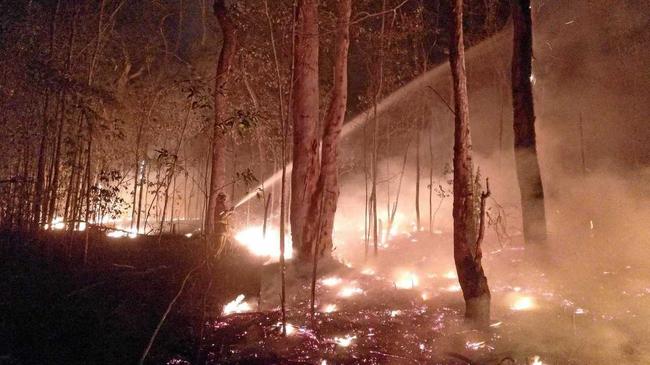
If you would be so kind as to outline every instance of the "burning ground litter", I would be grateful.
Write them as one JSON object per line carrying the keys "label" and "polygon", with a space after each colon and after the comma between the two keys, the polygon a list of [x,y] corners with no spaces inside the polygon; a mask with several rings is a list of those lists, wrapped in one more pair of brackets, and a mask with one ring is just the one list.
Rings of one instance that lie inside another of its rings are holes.
{"label": "burning ground litter", "polygon": [[[396,236],[372,263],[353,262],[336,272],[319,277],[317,284],[316,316],[311,320],[308,296],[299,294],[309,292],[308,286],[288,288],[287,337],[282,337],[279,307],[261,311],[256,307],[255,298],[247,298],[249,303],[238,311],[232,311],[233,303],[242,303],[243,297],[231,298],[235,301],[225,305],[222,316],[207,322],[204,341],[209,363],[292,363],[337,364],[341,363],[400,364],[406,363],[471,364],[630,364],[647,362],[649,353],[643,342],[648,330],[634,325],[638,315],[637,310],[649,304],[650,293],[646,287],[627,294],[629,304],[615,312],[585,297],[583,292],[561,285],[548,273],[529,264],[530,259],[539,255],[516,244],[493,251],[485,256],[487,270],[491,274],[492,306],[492,322],[488,331],[477,331],[464,325],[462,300],[448,244],[449,236],[422,233]],[[639,278],[642,273],[626,267],[612,268],[596,280],[604,280],[618,274]],[[611,288],[601,287],[602,295],[609,296]],[[170,364],[185,361],[180,357],[170,360]],[[415,263],[411,266],[397,267],[397,263]]]}

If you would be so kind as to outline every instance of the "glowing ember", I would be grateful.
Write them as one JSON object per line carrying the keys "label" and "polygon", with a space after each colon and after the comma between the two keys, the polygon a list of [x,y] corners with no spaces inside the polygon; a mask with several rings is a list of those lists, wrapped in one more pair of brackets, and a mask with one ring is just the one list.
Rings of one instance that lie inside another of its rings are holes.
{"label": "glowing ember", "polygon": [[485,347],[485,341],[478,341],[476,342],[467,342],[466,344],[466,348],[470,350],[477,350],[482,348]]}
{"label": "glowing ember", "polygon": [[519,296],[509,308],[515,311],[525,311],[533,309],[535,306],[535,302],[533,298],[531,297],[525,296],[521,296],[520,298]]}
{"label": "glowing ember", "polygon": [[[266,235],[263,234],[263,228],[260,226],[249,226],[236,233],[234,237],[237,242],[245,247],[253,254],[257,256],[268,257],[274,260],[278,260],[280,256],[279,234],[279,230],[271,227],[267,227]],[[292,244],[290,235],[286,234],[285,237],[285,258],[290,259],[292,256]]]}
{"label": "glowing ember", "polygon": [[338,296],[345,298],[364,293],[363,292],[363,290],[357,287],[345,287],[339,291]]}
{"label": "glowing ember", "polygon": [[[289,323],[286,323],[286,335],[288,336],[294,334],[297,330],[295,326]],[[279,328],[280,332],[282,331],[282,323],[280,322],[278,322],[276,326]]]}
{"label": "glowing ember", "polygon": [[394,283],[397,289],[411,289],[419,285],[419,280],[417,275],[411,272],[406,272],[400,274]]}
{"label": "glowing ember", "polygon": [[375,272],[372,268],[366,267],[361,272],[361,274],[366,275],[374,275],[375,273]]}
{"label": "glowing ember", "polygon": [[337,311],[337,305],[333,304],[327,304],[329,305],[325,305],[322,310],[323,313],[331,313]]}
{"label": "glowing ember", "polygon": [[490,324],[490,327],[497,328],[501,326],[503,324],[501,323],[503,322],[500,321]]}
{"label": "glowing ember", "polygon": [[321,280],[321,282],[323,285],[331,287],[340,284],[342,281],[342,279],[338,277],[329,277]]}
{"label": "glowing ember", "polygon": [[342,347],[346,347],[350,346],[353,340],[356,339],[356,336],[353,336],[347,335],[344,337],[334,337],[333,341],[338,345]]}
{"label": "glowing ember", "polygon": [[186,236],[184,237],[191,238],[193,234],[192,233],[188,233],[184,235]]}
{"label": "glowing ember", "polygon": [[248,312],[252,310],[251,304],[244,302],[245,297],[242,293],[236,297],[236,299],[230,302],[224,306],[223,313],[224,315],[228,315],[234,313],[243,313]]}

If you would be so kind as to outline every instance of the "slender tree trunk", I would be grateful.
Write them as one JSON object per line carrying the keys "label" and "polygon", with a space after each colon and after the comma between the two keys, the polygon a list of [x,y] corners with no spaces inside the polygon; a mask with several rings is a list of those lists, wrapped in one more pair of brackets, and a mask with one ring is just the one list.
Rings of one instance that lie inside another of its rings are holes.
{"label": "slender tree trunk", "polygon": [[370,220],[369,213],[370,212],[369,205],[369,189],[368,182],[369,176],[367,156],[367,119],[363,127],[363,148],[364,182],[364,248],[364,262],[366,262],[368,257],[369,245],[369,224]]}
{"label": "slender tree trunk", "polygon": [[433,146],[432,136],[433,130],[433,120],[432,118],[430,123],[431,127],[427,134],[428,134],[429,159],[429,200],[428,198],[429,204],[429,232],[433,234],[433,218],[432,209],[433,187],[433,168],[434,164],[433,159],[434,159]]}
{"label": "slender tree trunk", "polygon": [[[175,193],[176,185],[175,187],[176,168],[178,160],[178,154],[180,153],[180,149],[182,145],[186,129],[190,118],[190,114],[192,110],[191,104],[188,108],[178,142],[174,151],[173,160],[171,167],[165,178],[166,186],[165,185],[164,201],[162,213],[162,217],[160,224],[158,242],[160,245],[162,237],[169,198],[169,192],[172,182],[174,187],[172,193],[175,197]],[[171,217],[170,221],[173,229],[173,206],[174,198],[172,198]]]}
{"label": "slender tree trunk", "polygon": [[[67,94],[66,86],[63,86],[60,92],[61,102],[60,118],[57,129],[57,134],[53,167],[54,172],[52,177],[50,193],[49,210],[47,216],[47,221],[50,225],[55,215],[59,191],[59,180],[61,164],[61,145],[63,137],[63,131],[65,126]],[[72,58],[76,29],[76,25],[79,7],[76,5],[73,6],[73,14],[70,25],[70,30],[68,38],[67,53],[64,66],[64,68],[68,74],[69,73],[72,65]]]}
{"label": "slender tree trunk", "polygon": [[385,20],[386,0],[382,0],[382,14],[381,27],[380,44],[378,85],[377,86],[373,101],[373,117],[374,121],[373,140],[372,163],[371,162],[372,172],[371,205],[372,223],[374,251],[374,256],[378,256],[379,233],[377,208],[378,198],[377,192],[378,166],[378,129],[379,127],[377,117],[377,105],[382,92],[383,82],[384,48],[385,25],[386,21]]}
{"label": "slender tree trunk", "polygon": [[90,216],[91,180],[91,169],[92,147],[92,123],[88,119],[88,138],[87,151],[86,170],[85,187],[86,185],[85,194],[85,199],[86,203],[85,208],[85,241],[83,259],[83,265],[86,266],[87,262],[89,247],[89,236],[91,228],[90,225]]}
{"label": "slender tree trunk", "polygon": [[293,168],[291,176],[291,204],[290,219],[294,252],[298,260],[307,264],[310,260],[312,247],[303,240],[303,234],[311,199],[316,187],[318,176],[318,148],[317,127],[319,119],[319,67],[318,63],[319,51],[318,0],[299,0],[297,7],[297,24],[293,57],[295,77],[293,81],[292,117],[293,123]]}
{"label": "slender tree trunk", "polygon": [[135,153],[135,171],[134,176],[133,199],[133,204],[131,218],[131,231],[134,228],[136,219],[136,212],[138,192],[138,185],[141,166],[139,153],[141,140],[141,134],[144,122],[142,119],[139,124],[138,129],[136,134]]}
{"label": "slender tree trunk", "polygon": [[212,234],[217,216],[220,212],[216,212],[218,205],[218,195],[222,190],[225,184],[225,168],[226,140],[225,127],[222,122],[226,108],[226,86],[237,49],[237,29],[225,5],[225,0],[215,0],[213,9],[216,16],[221,27],[223,35],[223,44],[217,64],[215,80],[214,101],[214,122],[213,127],[211,171],[205,224],[207,233]]}
{"label": "slender tree trunk", "polygon": [[[278,86],[278,105],[282,138],[281,141],[281,160],[282,168],[281,179],[279,236],[280,254],[280,269],[281,291],[280,295],[281,311],[282,334],[286,337],[286,272],[285,249],[285,238],[286,186],[286,154],[288,118],[285,118],[283,92],[283,85],[278,58],[272,19],[269,11],[268,0],[264,0],[265,12],[268,23],[276,75],[276,79]],[[295,20],[296,4],[294,0],[292,11],[292,53],[294,52],[295,46],[295,37],[296,25]],[[295,58],[293,58],[291,68],[291,84],[293,84],[294,74]],[[293,87],[289,91],[289,105],[293,96]]]}
{"label": "slender tree trunk", "polygon": [[514,141],[515,159],[521,198],[524,237],[527,243],[543,243],[546,239],[546,224],[543,187],[541,178],[536,146],[535,120],[531,78],[532,74],[532,25],[530,5],[530,0],[512,0],[514,33],[512,67],[512,80]]}
{"label": "slender tree trunk", "polygon": [[49,91],[46,91],[45,100],[43,108],[43,117],[41,129],[41,133],[39,147],[36,177],[34,192],[32,215],[33,229],[35,230],[40,229],[41,223],[41,210],[43,199],[45,175],[45,166],[46,152],[48,117]]}
{"label": "slender tree trunk", "polygon": [[416,166],[415,199],[416,219],[416,223],[417,233],[421,230],[420,202],[420,179],[421,175],[420,156],[420,133],[421,123],[419,118],[416,124],[417,131],[416,129]]}
{"label": "slender tree trunk", "polygon": [[337,0],[337,29],[336,27],[334,78],[332,97],[324,122],[324,133],[322,145],[320,173],[316,189],[312,195],[308,213],[309,217],[320,217],[318,222],[312,220],[304,226],[303,237],[305,246],[311,251],[319,242],[319,256],[330,255],[333,247],[332,237],[334,220],[339,194],[337,157],[338,159],[338,141],[344,120],[347,108],[348,69],[349,27],[351,8],[351,0]]}
{"label": "slender tree trunk", "polygon": [[463,0],[454,0],[451,17],[450,60],[453,82],[455,110],[454,155],[453,161],[454,173],[453,191],[454,249],[455,264],[466,305],[465,317],[481,327],[489,324],[490,312],[490,293],[481,262],[482,256],[480,246],[476,246],[474,185],[469,118],[469,111],[466,80],[463,34]]}
{"label": "slender tree trunk", "polygon": [[142,162],[141,168],[141,172],[138,172],[141,174],[140,181],[140,187],[138,201],[137,211],[136,224],[135,228],[137,233],[140,233],[140,227],[142,210],[143,198],[143,194],[147,187],[145,178],[146,174],[146,163]]}

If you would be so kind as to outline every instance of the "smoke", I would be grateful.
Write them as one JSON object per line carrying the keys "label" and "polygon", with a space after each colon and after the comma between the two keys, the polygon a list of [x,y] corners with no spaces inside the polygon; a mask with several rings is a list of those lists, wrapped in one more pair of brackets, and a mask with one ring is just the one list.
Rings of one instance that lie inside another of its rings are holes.
{"label": "smoke", "polygon": [[[489,177],[494,198],[489,204],[494,215],[500,207],[512,242],[500,242],[491,226],[485,241],[485,266],[492,289],[495,317],[514,322],[506,328],[499,346],[517,351],[546,352],[550,363],[566,363],[571,359],[593,363],[644,363],[650,361],[650,350],[643,340],[649,338],[648,324],[650,310],[647,263],[650,258],[650,234],[646,225],[650,220],[650,131],[647,127],[650,79],[647,62],[650,34],[647,13],[650,3],[597,1],[579,2],[544,1],[535,6],[534,88],[537,119],[538,149],[546,197],[546,209],[550,239],[545,247],[524,249],[523,258],[513,250],[522,247],[520,204],[512,150],[512,116],[509,74],[511,35],[508,29],[468,51],[467,58],[471,123],[475,166],[480,167],[482,176]],[[444,101],[451,102],[449,68],[444,63],[389,97],[378,120],[382,133],[398,124],[425,118],[420,141],[421,180],[420,185],[422,227],[428,227],[429,133],[433,141],[434,186],[450,187],[442,167],[451,160],[453,128],[452,116]],[[380,141],[379,216],[385,225],[389,193],[394,202],[405,146],[411,141],[398,209],[405,223],[400,229],[427,243],[408,256],[393,252],[380,260],[381,267],[453,267],[451,248],[451,198],[442,199],[435,223],[437,234],[424,239],[413,232],[415,217],[415,157],[412,131],[393,137],[391,150],[385,150],[386,140]],[[350,260],[363,261],[362,247],[365,188],[361,167],[363,128],[359,128],[343,142],[350,166],[346,167],[335,231],[342,243],[336,252]],[[519,285],[538,304],[537,310],[514,316],[507,309],[513,297],[512,287]],[[434,192],[433,210],[441,200]],[[370,123],[366,132],[368,139],[374,126]],[[441,256],[432,261],[432,253]]]}
{"label": "smoke", "polygon": [[[514,164],[509,70],[512,38],[509,28],[467,51],[467,63],[474,164],[490,182],[492,193],[489,203],[491,220],[484,243],[484,263],[492,293],[492,307],[496,330],[490,338],[473,338],[474,334],[440,318],[446,336],[436,349],[496,349],[500,354],[529,355],[528,364],[539,354],[545,363],[633,364],[650,362],[648,319],[650,315],[650,272],[646,269],[650,254],[650,234],[646,226],[650,219],[650,131],[647,127],[650,78],[647,68],[649,31],[647,15],[650,5],[633,2],[583,1],[579,2],[545,1],[534,5],[534,86],[537,120],[537,142],[544,187],[549,241],[541,247],[525,246],[521,232],[520,198]],[[420,192],[421,226],[427,231],[429,224],[429,168],[433,168],[432,188],[442,186],[444,191],[451,192],[445,167],[451,160],[453,137],[453,118],[447,104],[451,102],[449,66],[443,63],[382,100],[379,107],[378,215],[386,231],[387,215],[396,197],[405,152],[407,160],[401,184],[394,240],[381,243],[377,260],[369,247],[367,264],[364,243],[366,200],[370,192],[363,172],[369,173],[369,160],[363,162],[369,151],[374,127],[372,114],[363,113],[348,123],[342,140],[341,193],[335,226],[336,254],[359,269],[367,265],[389,280],[402,280],[397,276],[419,277],[422,298],[436,297],[429,310],[462,312],[462,300],[454,278],[444,273],[453,272],[451,197],[441,198],[438,190],[433,192],[432,211],[437,211],[432,234],[415,232],[415,137],[420,140]],[[413,127],[419,119],[423,127],[417,137]],[[405,324],[401,331],[418,331]]]}

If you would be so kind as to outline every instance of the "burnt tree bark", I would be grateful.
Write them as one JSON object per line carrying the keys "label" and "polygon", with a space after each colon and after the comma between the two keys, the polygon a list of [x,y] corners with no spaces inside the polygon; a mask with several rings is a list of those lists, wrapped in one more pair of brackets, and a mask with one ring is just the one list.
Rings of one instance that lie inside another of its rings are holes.
{"label": "burnt tree bark", "polygon": [[311,246],[305,244],[302,235],[307,220],[310,201],[316,187],[318,176],[318,149],[317,128],[319,116],[319,85],[318,76],[319,36],[317,0],[299,0],[297,6],[297,17],[294,52],[293,56],[294,67],[293,96],[291,105],[293,128],[293,168],[291,178],[291,186],[290,219],[292,235],[293,249],[298,259],[308,263],[311,256]]}
{"label": "burnt tree bark", "polygon": [[490,316],[490,293],[487,281],[482,268],[480,246],[477,245],[475,226],[475,207],[471,145],[468,97],[466,79],[463,34],[463,0],[454,0],[451,17],[450,44],[450,63],[453,81],[455,116],[454,149],[453,166],[454,170],[453,191],[454,249],[454,256],[455,264],[466,305],[465,317],[479,326],[488,325]]}
{"label": "burnt tree bark", "polygon": [[332,96],[324,122],[324,133],[322,141],[320,173],[315,190],[312,195],[308,212],[308,216],[314,218],[320,216],[319,220],[312,219],[304,226],[303,237],[305,248],[309,248],[311,253],[317,241],[319,248],[317,254],[321,256],[331,253],[333,245],[332,239],[334,219],[339,195],[338,172],[337,160],[338,156],[338,142],[347,109],[348,65],[348,52],[350,40],[349,29],[351,10],[351,0],[337,0],[337,18],[335,48],[334,77]]}
{"label": "burnt tree bark", "polygon": [[226,86],[232,66],[234,57],[236,52],[237,34],[237,29],[226,6],[224,0],[215,0],[213,9],[216,16],[221,27],[223,35],[223,44],[217,64],[215,80],[214,101],[214,116],[212,150],[212,157],[210,183],[208,197],[208,203],[205,220],[206,231],[209,234],[213,233],[216,218],[220,212],[217,211],[218,201],[217,197],[225,185],[225,173],[226,135],[224,126],[222,122],[224,111],[226,108]]}
{"label": "burnt tree bark", "polygon": [[512,6],[514,31],[512,63],[512,83],[514,142],[515,160],[521,198],[524,238],[527,243],[542,242],[546,241],[546,224],[543,189],[536,147],[535,120],[532,87],[532,25],[530,5],[530,0],[512,0]]}

